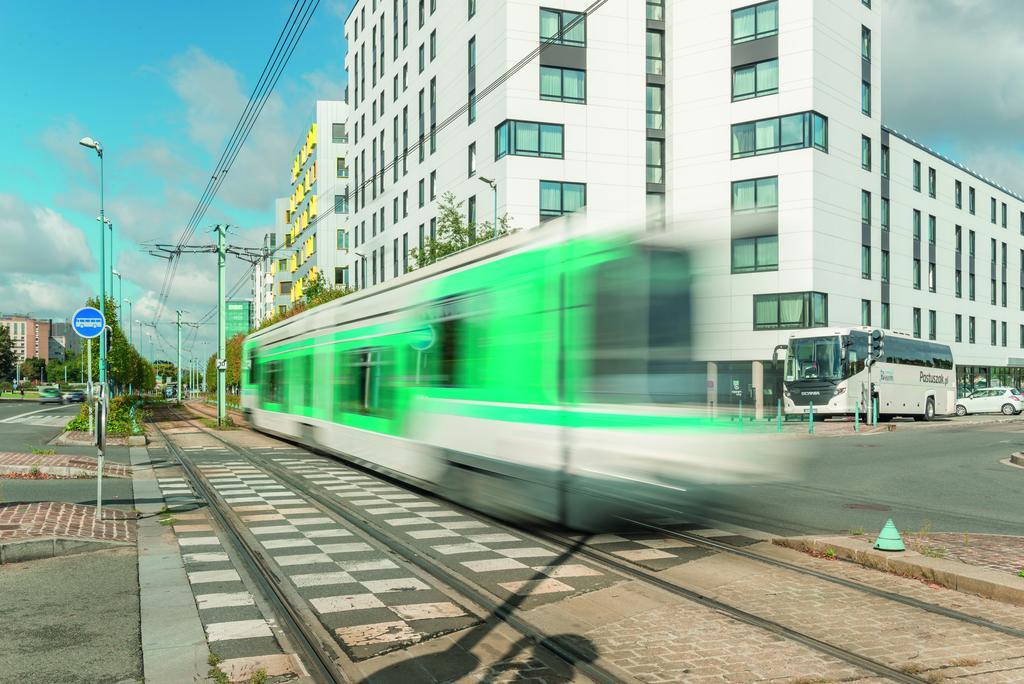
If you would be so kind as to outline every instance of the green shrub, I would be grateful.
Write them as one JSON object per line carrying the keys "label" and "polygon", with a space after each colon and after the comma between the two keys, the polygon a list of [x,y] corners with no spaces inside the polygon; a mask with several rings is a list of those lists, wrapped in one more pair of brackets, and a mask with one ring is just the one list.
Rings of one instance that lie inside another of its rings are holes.
{"label": "green shrub", "polygon": [[[138,396],[120,395],[110,400],[107,427],[107,436],[121,437],[142,434],[142,424],[144,420],[144,413]],[[80,408],[79,415],[67,424],[65,431],[89,431],[89,408],[87,403],[83,403]],[[132,407],[138,404],[133,412]]]}

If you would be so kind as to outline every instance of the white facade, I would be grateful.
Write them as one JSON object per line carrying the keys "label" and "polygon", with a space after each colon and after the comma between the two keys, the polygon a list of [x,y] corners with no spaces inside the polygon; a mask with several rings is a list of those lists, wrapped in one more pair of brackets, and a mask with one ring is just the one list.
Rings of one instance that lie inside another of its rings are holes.
{"label": "white facade", "polygon": [[[508,214],[514,227],[529,228],[541,221],[541,181],[584,184],[587,213],[604,221],[660,227],[661,212],[699,243],[701,279],[695,309],[699,359],[707,362],[709,401],[774,407],[781,367],[766,363],[796,329],[882,325],[928,338],[932,311],[936,322],[935,339],[951,344],[957,365],[1001,368],[1024,364],[1024,312],[1024,200],[884,127],[880,84],[883,66],[881,0],[782,0],[754,4],[747,0],[609,0],[586,17],[583,41],[541,47],[546,9],[585,12],[591,1],[488,0],[475,3],[428,0],[358,0],[345,22],[350,100],[352,191],[349,204],[352,249],[344,256],[357,286],[369,287],[399,275],[409,263],[408,253],[430,229],[440,195],[450,190],[478,222],[491,220],[491,191],[478,177],[497,181],[497,215]],[[512,153],[497,159],[497,128],[507,120],[562,125],[562,152],[547,158]],[[585,70],[585,99],[574,103],[541,98],[542,67]],[[761,179],[772,202],[739,212],[752,180]],[[969,299],[968,231],[975,231],[975,300]],[[807,298],[807,314],[792,318],[796,292]],[[922,162],[921,192],[912,185],[913,160]],[[788,148],[771,151],[771,119],[779,119],[774,141]],[[914,241],[913,210],[921,211],[921,237]],[[936,197],[928,195],[928,169],[936,171]],[[466,106],[474,89],[479,94],[472,122]],[[928,244],[929,216],[936,217],[935,246]],[[962,209],[954,203],[954,181],[962,183]],[[956,225],[962,226],[962,255],[955,251]],[[997,285],[997,304],[989,303],[993,268]],[[913,281],[914,258],[920,259],[920,290]],[[956,263],[961,271],[962,297],[955,296]],[[976,215],[968,211],[968,191],[975,188]],[[745,260],[763,246],[765,262]],[[664,107],[648,104],[662,87]],[[929,263],[934,263],[935,292],[929,291]],[[882,178],[883,146],[887,148],[888,177]],[[990,223],[990,200],[996,200],[997,224]],[[996,239],[996,267],[991,266],[990,240]],[[790,126],[804,113],[807,131]],[[881,226],[884,202],[888,202],[888,227]],[[975,339],[969,342],[969,320],[974,317]],[[996,344],[989,337],[995,320]]]}
{"label": "white facade", "polygon": [[[253,324],[257,325],[271,316],[275,312],[274,299],[274,275],[276,271],[277,256],[277,233],[265,233],[262,246],[265,256],[254,263],[252,280]],[[275,213],[281,213],[282,217],[280,220],[283,225],[283,213],[287,205],[287,200],[277,199],[275,203]]]}
{"label": "white facade", "polygon": [[296,147],[290,175],[290,196],[275,202],[276,258],[273,267],[273,306],[277,309],[286,308],[302,297],[304,287],[312,278],[322,275],[328,284],[345,284],[344,261],[346,252],[337,235],[346,227],[345,197],[348,192],[348,136],[347,132],[348,106],[344,101],[317,101],[311,123]]}

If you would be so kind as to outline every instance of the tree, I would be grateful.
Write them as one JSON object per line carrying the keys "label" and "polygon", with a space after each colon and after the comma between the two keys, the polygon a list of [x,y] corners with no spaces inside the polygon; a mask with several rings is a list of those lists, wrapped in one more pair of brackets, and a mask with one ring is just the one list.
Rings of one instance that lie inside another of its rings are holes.
{"label": "tree", "polygon": [[351,294],[354,290],[342,285],[333,285],[329,284],[324,276],[323,272],[317,272],[316,276],[310,280],[304,287],[303,296],[306,304],[306,308],[311,308],[335,299]]}
{"label": "tree", "polygon": [[0,380],[12,380],[15,376],[15,367],[16,359],[13,347],[13,343],[8,330],[6,326],[0,326]]}
{"label": "tree", "polygon": [[45,361],[39,358],[33,357],[28,357],[21,365],[20,371],[22,381],[29,382],[43,382],[46,380],[45,375]]}
{"label": "tree", "polygon": [[499,218],[496,232],[491,222],[469,223],[462,211],[463,202],[457,202],[453,192],[445,192],[438,205],[437,231],[434,237],[427,236],[422,249],[414,248],[409,251],[418,269],[484,241],[497,237],[502,237],[516,231],[510,225],[510,219],[507,214]]}

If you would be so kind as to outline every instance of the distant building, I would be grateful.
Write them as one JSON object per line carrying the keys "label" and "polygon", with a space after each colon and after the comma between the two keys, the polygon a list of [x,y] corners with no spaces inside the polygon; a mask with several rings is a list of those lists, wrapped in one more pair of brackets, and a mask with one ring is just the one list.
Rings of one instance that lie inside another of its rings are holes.
{"label": "distant building", "polygon": [[228,339],[240,333],[245,335],[252,327],[252,302],[248,300],[230,300],[226,302],[226,325],[225,338]]}
{"label": "distant building", "polygon": [[[275,233],[266,233],[263,242],[265,257],[254,264],[252,288],[252,319],[254,327],[268,318],[274,313],[274,274],[276,270],[276,255],[277,237]],[[287,200],[276,200],[275,207],[281,213],[287,206]]]}
{"label": "distant building", "polygon": [[50,347],[50,358],[57,358],[62,360],[66,360],[68,354],[76,354],[80,352],[82,347],[82,340],[72,329],[70,325],[67,321],[55,321],[51,323],[49,349]]}
{"label": "distant building", "polygon": [[0,316],[0,324],[7,328],[13,343],[13,347],[16,358],[19,363],[23,362],[28,358],[39,358],[48,361],[51,357],[50,339],[51,335],[51,320],[37,320],[25,315],[15,315]]}

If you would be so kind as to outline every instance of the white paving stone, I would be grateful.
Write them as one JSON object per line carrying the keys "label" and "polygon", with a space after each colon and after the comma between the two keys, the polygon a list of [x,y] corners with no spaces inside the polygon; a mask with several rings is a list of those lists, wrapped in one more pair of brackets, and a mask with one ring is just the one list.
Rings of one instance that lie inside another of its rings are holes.
{"label": "white paving stone", "polygon": [[338,571],[339,572],[318,573],[302,574],[289,577],[297,587],[303,587],[322,586],[338,584],[355,583],[354,578],[346,572]]}
{"label": "white paving stone", "polygon": [[343,570],[347,572],[355,572],[394,569],[398,567],[395,563],[386,559],[380,559],[378,560],[367,560],[337,561],[336,564]]}
{"label": "white paving stone", "polygon": [[460,537],[458,533],[451,530],[442,528],[443,529],[414,530],[406,532],[410,536],[416,539],[432,539],[441,538]]}
{"label": "white paving stone", "polygon": [[274,526],[258,526],[250,527],[251,532],[256,535],[263,535],[287,533],[297,533],[298,529],[291,525],[278,525]]}
{"label": "white paving stone", "polygon": [[496,552],[509,558],[524,558],[547,557],[557,556],[557,554],[549,550],[537,547],[530,547],[526,548],[495,549]]}
{"label": "white paving stone", "polygon": [[359,582],[372,593],[377,594],[404,591],[415,591],[428,590],[430,587],[419,579],[413,578],[399,578],[395,579],[373,580],[366,580]]}
{"label": "white paving stone", "polygon": [[372,594],[359,594],[309,599],[312,606],[321,614],[382,607],[386,606],[381,600]]}
{"label": "white paving stone", "polygon": [[323,553],[315,553],[313,554],[307,554],[285,555],[275,556],[274,559],[281,567],[289,566],[311,564],[318,563],[333,563],[332,559],[327,555]]}
{"label": "white paving stone", "polygon": [[222,552],[200,552],[198,553],[190,553],[182,554],[182,558],[185,563],[195,563],[220,562],[229,561],[229,558],[227,554]]}
{"label": "white paving stone", "polygon": [[528,567],[524,564],[516,560],[508,558],[503,558],[499,559],[491,559],[467,561],[463,561],[461,564],[466,567],[475,572],[485,572],[507,570],[520,569]]}
{"label": "white paving stone", "polygon": [[248,620],[209,624],[205,625],[208,641],[220,641],[259,637],[272,637],[273,633],[265,620]]}
{"label": "white paving stone", "polygon": [[303,538],[269,539],[262,542],[263,546],[268,549],[304,547],[311,547],[315,545],[313,541],[303,537]]}
{"label": "white paving stone", "polygon": [[460,543],[462,544],[440,545],[431,547],[439,553],[446,555],[453,555],[469,553],[490,552],[489,548],[480,544],[474,543]]}
{"label": "white paving stone", "polygon": [[233,569],[227,569],[225,570],[201,571],[191,572],[187,573],[190,584],[199,584],[217,582],[223,582],[240,581],[239,574]]}
{"label": "white paving stone", "polygon": [[254,600],[252,596],[249,592],[236,592],[234,593],[220,593],[196,595],[195,599],[199,610],[254,605]]}
{"label": "white paving stone", "polygon": [[369,545],[362,542],[352,542],[348,543],[320,544],[319,547],[324,553],[353,553],[358,552],[371,551],[372,549]]}
{"label": "white paving stone", "polygon": [[206,536],[202,537],[179,537],[178,542],[180,546],[207,546],[220,545],[220,542],[216,536]]}

